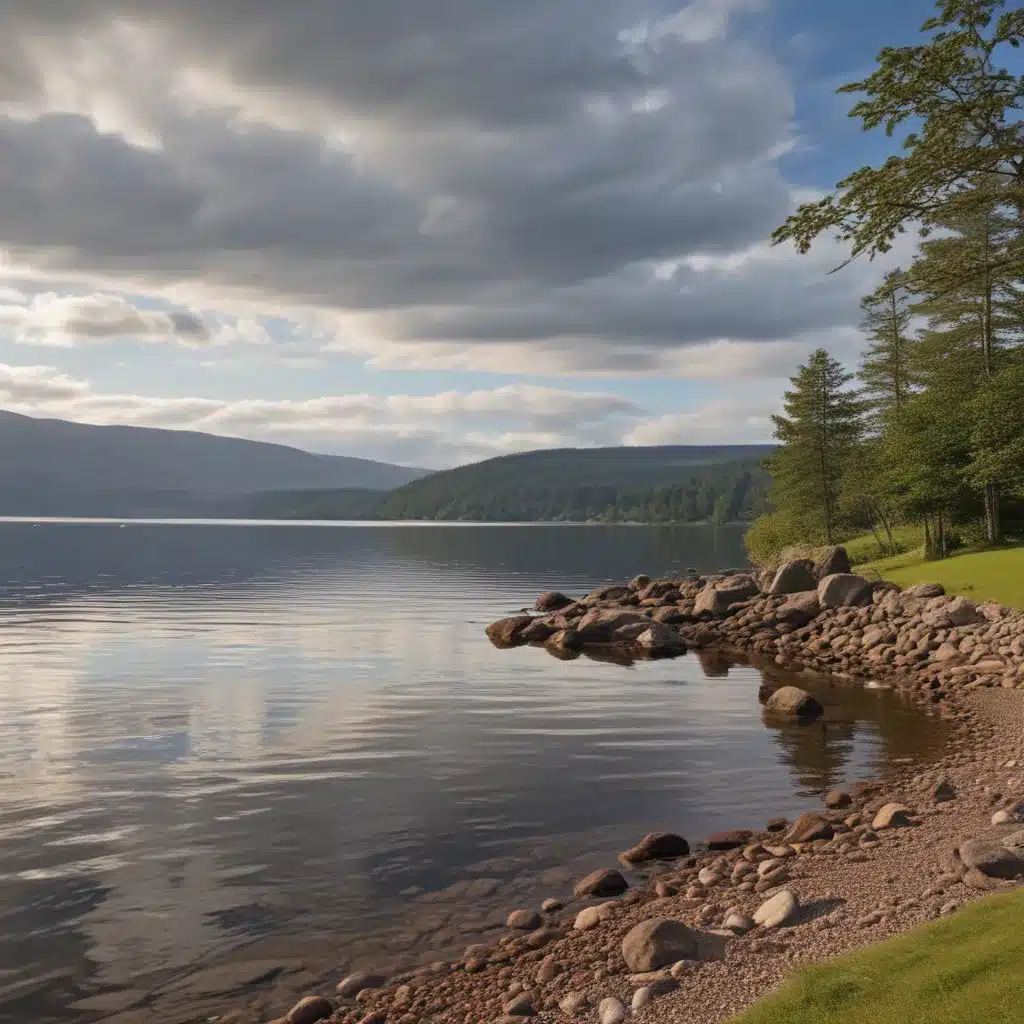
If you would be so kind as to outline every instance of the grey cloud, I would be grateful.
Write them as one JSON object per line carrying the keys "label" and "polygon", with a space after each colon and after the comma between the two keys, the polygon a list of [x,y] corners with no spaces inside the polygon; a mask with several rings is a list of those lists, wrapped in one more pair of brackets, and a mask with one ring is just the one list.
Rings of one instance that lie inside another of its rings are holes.
{"label": "grey cloud", "polygon": [[[420,342],[470,348],[510,342],[540,350],[556,348],[575,369],[607,370],[658,359],[652,352],[725,338],[769,342],[856,320],[856,292],[847,281],[818,282],[822,266],[792,261],[759,262],[731,277],[682,269],[669,281],[653,277],[653,264],[695,253],[728,253],[763,239],[788,210],[791,196],[772,158],[787,141],[793,102],[785,75],[764,53],[714,35],[732,2],[701,0],[703,43],[656,32],[681,6],[668,0],[381,0],[371,4],[262,0],[75,0],[0,0],[9,39],[24,41],[6,71],[23,99],[31,90],[59,110],[44,74],[71,45],[122,46],[106,27],[119,17],[154,35],[167,62],[153,73],[175,84],[163,109],[155,110],[150,89],[138,117],[148,118],[161,146],[144,148],[117,132],[98,133],[83,109],[26,120],[0,119],[0,245],[42,273],[78,274],[144,290],[191,288],[205,297],[287,316],[333,312],[357,321],[327,328],[359,351]],[[136,82],[112,60],[104,84],[129,101]],[[646,24],[633,45],[621,33]]]}

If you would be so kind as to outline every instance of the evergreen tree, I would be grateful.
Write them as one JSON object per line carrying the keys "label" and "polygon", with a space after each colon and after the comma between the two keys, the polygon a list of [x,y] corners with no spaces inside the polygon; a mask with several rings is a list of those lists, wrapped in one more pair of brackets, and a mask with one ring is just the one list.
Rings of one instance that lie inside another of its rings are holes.
{"label": "evergreen tree", "polygon": [[[776,244],[791,240],[804,253],[822,233],[848,244],[852,259],[864,254],[870,257],[889,250],[896,236],[915,224],[923,236],[931,233],[955,199],[963,207],[976,199],[983,208],[988,200],[977,192],[978,177],[997,176],[1004,184],[1008,198],[1017,209],[1024,209],[1024,148],[1018,112],[1024,104],[1024,82],[998,63],[1004,54],[1024,41],[1024,9],[1005,10],[1007,0],[938,0],[937,14],[921,27],[930,38],[918,45],[881,49],[876,70],[865,79],[840,87],[839,93],[862,95],[849,114],[867,130],[883,127],[889,136],[909,126],[900,155],[892,155],[879,167],[864,166],[839,182],[835,191],[819,201],[803,204],[772,236]],[[1000,255],[1004,266],[1024,267],[1024,248],[1018,243]]]}
{"label": "evergreen tree", "polygon": [[[1003,254],[1015,247],[1021,229],[1014,209],[1006,204],[1004,191],[990,180],[977,185],[990,199],[983,207],[974,196],[969,203],[953,201],[937,223],[947,234],[923,243],[911,274],[914,289],[920,297],[913,310],[927,318],[927,327],[915,354],[918,377],[952,404],[972,404],[979,391],[1014,358],[1020,346],[1021,321],[1015,306],[1019,304],[1018,288]],[[979,481],[984,497],[987,538],[991,544],[1002,541],[999,482],[995,479]],[[979,468],[987,463],[975,462]]]}
{"label": "evergreen tree", "polygon": [[804,531],[808,540],[820,538],[834,544],[840,526],[838,514],[842,480],[850,457],[862,433],[862,402],[847,388],[853,378],[824,349],[818,349],[792,379],[792,389],[785,393],[785,416],[772,416],[780,449],[767,461],[773,480],[772,501],[779,507],[787,510]]}
{"label": "evergreen tree", "polygon": [[887,274],[881,286],[862,301],[863,318],[861,324],[869,343],[860,363],[859,376],[867,407],[872,414],[873,426],[880,429],[886,417],[898,415],[911,394],[913,340],[908,331],[913,314],[909,304],[906,273],[898,269]]}

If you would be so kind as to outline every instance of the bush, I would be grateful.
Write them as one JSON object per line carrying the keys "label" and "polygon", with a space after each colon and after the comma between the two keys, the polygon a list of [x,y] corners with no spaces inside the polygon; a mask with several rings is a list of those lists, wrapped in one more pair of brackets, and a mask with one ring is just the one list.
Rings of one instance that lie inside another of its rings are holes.
{"label": "bush", "polygon": [[760,516],[755,520],[744,536],[744,543],[751,561],[756,565],[763,566],[777,565],[783,559],[783,553],[786,548],[799,543],[801,539],[796,526],[790,517],[780,511]]}

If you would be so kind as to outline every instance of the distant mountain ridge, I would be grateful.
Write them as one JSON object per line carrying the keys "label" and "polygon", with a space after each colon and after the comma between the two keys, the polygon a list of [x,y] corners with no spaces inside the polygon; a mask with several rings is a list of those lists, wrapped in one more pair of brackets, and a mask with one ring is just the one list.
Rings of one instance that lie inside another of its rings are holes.
{"label": "distant mountain ridge", "polygon": [[96,426],[55,419],[40,419],[0,410],[0,515],[57,516],[174,516],[207,514],[216,504],[260,492],[353,489],[387,491],[425,475],[429,471],[357,458],[314,454],[289,446],[196,432],[125,426]]}

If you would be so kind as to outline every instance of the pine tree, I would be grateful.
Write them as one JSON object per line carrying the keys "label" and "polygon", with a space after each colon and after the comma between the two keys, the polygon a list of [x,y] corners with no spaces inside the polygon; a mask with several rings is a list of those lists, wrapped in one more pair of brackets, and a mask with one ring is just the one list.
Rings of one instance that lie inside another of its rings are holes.
{"label": "pine tree", "polygon": [[[1024,210],[1024,148],[1018,112],[1024,104],[1024,81],[997,62],[1024,40],[1024,8],[1006,9],[1006,0],[938,0],[936,15],[921,26],[928,39],[919,45],[882,48],[876,70],[865,79],[842,86],[838,92],[863,96],[848,114],[868,130],[883,127],[889,137],[906,128],[901,155],[892,155],[880,167],[863,166],[838,183],[835,191],[818,201],[803,204],[772,236],[776,244],[791,240],[800,252],[807,252],[818,237],[825,233],[849,245],[850,259],[887,252],[897,236],[913,225],[926,237],[948,211],[950,202],[987,204],[984,195],[976,193],[979,176],[997,175],[1016,209]],[[1019,243],[1002,254],[1003,265],[1024,268],[1024,248]]]}
{"label": "pine tree", "polygon": [[862,401],[847,387],[853,379],[824,349],[818,349],[792,379],[792,389],[785,393],[785,415],[772,417],[780,447],[767,463],[773,479],[772,501],[802,527],[807,540],[821,538],[831,544],[835,542],[840,528],[839,507],[842,480],[849,460],[862,433]]}
{"label": "pine tree", "polygon": [[863,318],[861,324],[869,343],[862,357],[858,375],[863,386],[862,391],[876,429],[880,429],[886,417],[898,416],[912,392],[912,371],[911,364],[914,342],[909,332],[912,317],[907,286],[907,274],[898,269],[887,274],[881,286],[862,301]]}
{"label": "pine tree", "polygon": [[[1004,254],[1015,247],[1022,231],[1015,209],[1005,202],[1005,191],[990,179],[976,186],[990,198],[984,207],[973,196],[970,202],[953,202],[937,223],[948,234],[923,243],[911,273],[912,287],[920,296],[913,309],[928,320],[915,354],[918,377],[948,403],[960,405],[973,403],[977,393],[1015,358],[1020,347],[1022,322],[1019,315],[1019,288]],[[986,531],[990,544],[1002,541],[999,482],[995,479],[979,482],[984,495]]]}

